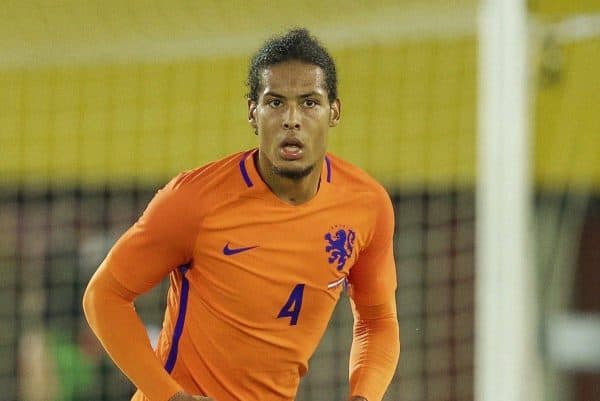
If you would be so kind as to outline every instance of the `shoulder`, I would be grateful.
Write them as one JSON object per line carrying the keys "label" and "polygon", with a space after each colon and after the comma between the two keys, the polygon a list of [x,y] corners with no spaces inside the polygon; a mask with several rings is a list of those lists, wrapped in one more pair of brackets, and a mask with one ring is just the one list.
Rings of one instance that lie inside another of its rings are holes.
{"label": "shoulder", "polygon": [[331,183],[337,190],[354,193],[360,193],[362,198],[366,202],[375,202],[379,205],[391,205],[389,194],[382,184],[369,175],[368,173],[359,167],[330,153],[326,154],[331,171]]}
{"label": "shoulder", "polygon": [[161,207],[166,205],[170,208],[179,210],[179,213],[203,214],[221,200],[226,198],[232,194],[244,189],[244,182],[240,172],[239,163],[247,152],[239,152],[190,170],[182,172],[171,179],[155,196],[155,203]]}
{"label": "shoulder", "polygon": [[240,162],[247,152],[239,152],[187,171],[182,172],[176,176],[169,182],[168,186],[175,190],[193,190],[202,188],[204,191],[209,187],[213,187],[224,188],[234,190],[238,187],[243,188],[243,182],[240,171]]}

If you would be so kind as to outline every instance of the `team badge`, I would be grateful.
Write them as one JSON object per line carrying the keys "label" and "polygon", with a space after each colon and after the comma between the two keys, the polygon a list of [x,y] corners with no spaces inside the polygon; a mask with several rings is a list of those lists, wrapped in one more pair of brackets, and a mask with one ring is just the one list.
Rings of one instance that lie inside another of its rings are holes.
{"label": "team badge", "polygon": [[330,229],[330,232],[326,233],[324,237],[327,243],[325,250],[328,254],[328,262],[331,264],[337,263],[337,270],[341,271],[344,267],[347,261],[352,255],[356,235],[354,231],[343,226],[335,226]]}

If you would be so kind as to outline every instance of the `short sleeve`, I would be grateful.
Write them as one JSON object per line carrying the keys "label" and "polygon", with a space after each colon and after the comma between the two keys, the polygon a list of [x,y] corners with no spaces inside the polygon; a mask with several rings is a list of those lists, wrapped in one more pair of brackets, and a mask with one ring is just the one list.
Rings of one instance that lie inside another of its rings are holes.
{"label": "short sleeve", "polygon": [[181,265],[189,262],[192,258],[194,245],[198,230],[198,217],[192,211],[193,200],[189,197],[190,190],[185,188],[181,182],[182,174],[172,180],[155,195],[138,221],[123,234],[110,251],[106,258],[105,263],[118,281],[129,290],[139,294],[146,292],[152,288],[174,269]]}
{"label": "short sleeve", "polygon": [[373,234],[370,241],[360,253],[358,260],[355,265],[351,268],[349,277],[350,289],[350,295],[357,305],[378,305],[383,304],[393,299],[397,284],[396,279],[396,270],[393,252],[394,212],[389,196],[382,187],[376,194],[375,206],[375,216],[373,220]]}

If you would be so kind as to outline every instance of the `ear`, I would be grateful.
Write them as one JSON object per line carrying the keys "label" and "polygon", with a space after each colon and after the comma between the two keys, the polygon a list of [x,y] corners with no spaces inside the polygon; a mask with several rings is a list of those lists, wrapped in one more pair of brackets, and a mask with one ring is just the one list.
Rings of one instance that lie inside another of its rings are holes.
{"label": "ear", "polygon": [[329,125],[330,127],[334,127],[338,125],[340,119],[341,111],[341,103],[339,99],[340,98],[337,98],[331,103],[330,108]]}
{"label": "ear", "polygon": [[257,104],[256,102],[250,99],[247,100],[248,104],[248,121],[250,124],[252,128],[257,129],[257,125],[255,117],[255,115]]}

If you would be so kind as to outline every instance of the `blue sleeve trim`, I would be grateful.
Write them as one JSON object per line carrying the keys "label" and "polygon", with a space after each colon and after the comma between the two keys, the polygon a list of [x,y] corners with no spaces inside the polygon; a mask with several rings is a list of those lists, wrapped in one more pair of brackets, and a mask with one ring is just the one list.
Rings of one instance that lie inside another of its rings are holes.
{"label": "blue sleeve trim", "polygon": [[190,266],[190,263],[179,266],[179,269],[182,274],[182,286],[179,305],[179,311],[173,336],[172,345],[165,366],[166,371],[169,373],[173,371],[178,354],[179,341],[183,332],[184,325],[187,308],[189,288],[189,282],[185,275]]}

